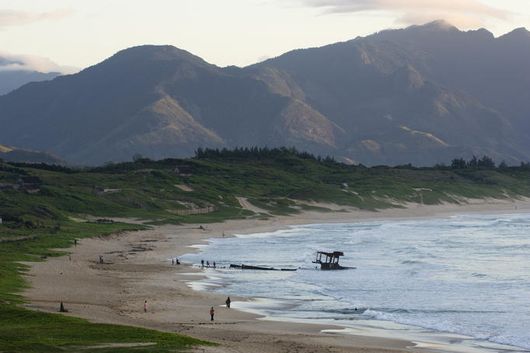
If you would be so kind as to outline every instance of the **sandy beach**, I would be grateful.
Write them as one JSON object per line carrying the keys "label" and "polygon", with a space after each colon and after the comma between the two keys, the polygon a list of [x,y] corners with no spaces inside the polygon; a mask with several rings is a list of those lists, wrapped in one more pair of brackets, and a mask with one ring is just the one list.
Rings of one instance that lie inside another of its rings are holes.
{"label": "sandy beach", "polygon": [[[474,200],[462,205],[448,205],[428,206],[412,204],[402,209],[391,209],[374,212],[345,209],[331,205],[319,205],[334,209],[334,212],[305,212],[294,216],[272,217],[266,220],[254,218],[205,225],[203,230],[198,224],[157,226],[149,230],[80,240],[76,246],[68,249],[69,255],[49,259],[45,262],[31,263],[26,277],[30,285],[24,294],[30,308],[56,313],[62,300],[70,315],[85,318],[94,322],[124,324],[180,333],[218,343],[217,347],[198,347],[197,352],[368,352],[397,352],[440,351],[431,347],[416,347],[413,342],[382,337],[374,337],[321,332],[330,326],[261,320],[257,315],[224,307],[225,296],[191,289],[187,283],[203,275],[200,269],[189,264],[171,265],[171,258],[197,250],[194,246],[210,238],[283,229],[290,225],[315,223],[350,222],[358,220],[421,217],[441,217],[459,213],[513,213],[530,211],[530,200]],[[215,322],[210,321],[209,310],[212,305],[216,309]],[[249,299],[231,297],[235,301]],[[147,299],[147,312],[143,311]],[[252,208],[241,200],[243,206]],[[98,263],[101,255],[104,262]]]}

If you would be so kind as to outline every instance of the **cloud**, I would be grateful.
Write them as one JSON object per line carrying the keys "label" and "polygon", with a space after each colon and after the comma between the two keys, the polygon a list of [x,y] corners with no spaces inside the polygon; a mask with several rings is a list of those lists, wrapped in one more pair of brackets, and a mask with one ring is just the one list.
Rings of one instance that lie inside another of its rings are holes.
{"label": "cloud", "polygon": [[65,74],[77,72],[79,69],[72,67],[59,65],[47,58],[31,55],[16,55],[0,51],[0,71],[36,71],[44,73],[57,72]]}
{"label": "cloud", "polygon": [[33,12],[21,11],[6,9],[0,9],[0,29],[3,28],[13,26],[18,26],[46,20],[56,20],[64,18],[71,14],[71,10],[59,10],[48,12]]}
{"label": "cloud", "polygon": [[507,11],[487,5],[478,0],[295,0],[304,5],[317,8],[321,8],[325,13],[351,13],[371,11],[388,11],[397,14],[397,22],[405,24],[417,24],[439,19],[444,19],[456,25],[467,27],[485,24],[484,21],[494,19],[501,20],[505,20],[509,18],[511,13]]}

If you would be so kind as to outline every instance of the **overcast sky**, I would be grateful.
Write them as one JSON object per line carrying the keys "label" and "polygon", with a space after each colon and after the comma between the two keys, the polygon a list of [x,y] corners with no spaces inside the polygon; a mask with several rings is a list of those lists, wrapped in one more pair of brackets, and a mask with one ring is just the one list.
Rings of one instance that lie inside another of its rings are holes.
{"label": "overcast sky", "polygon": [[31,56],[44,57],[62,65],[82,68],[96,63],[124,48],[142,44],[170,44],[189,51],[219,66],[233,65],[244,66],[266,58],[276,56],[291,49],[323,45],[372,33],[382,29],[403,27],[412,24],[418,24],[437,19],[445,19],[463,29],[486,27],[498,36],[518,27],[530,27],[530,0],[148,0],[0,0],[0,56],[11,57],[10,68],[20,66],[28,68],[35,67],[43,71],[59,69],[51,61]]}

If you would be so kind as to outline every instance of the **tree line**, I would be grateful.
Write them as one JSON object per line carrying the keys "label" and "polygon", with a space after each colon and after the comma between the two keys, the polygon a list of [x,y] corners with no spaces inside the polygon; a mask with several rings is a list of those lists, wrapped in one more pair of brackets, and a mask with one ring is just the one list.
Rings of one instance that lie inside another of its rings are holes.
{"label": "tree line", "polygon": [[224,148],[220,149],[204,148],[198,148],[195,152],[195,159],[254,159],[258,160],[269,159],[275,159],[289,157],[295,157],[301,159],[311,160],[319,162],[330,163],[337,163],[333,157],[329,156],[324,157],[316,156],[311,153],[297,150],[295,147],[280,147],[276,148],[262,147],[253,146],[255,147],[236,147],[232,149]]}
{"label": "tree line", "polygon": [[[521,162],[520,166],[508,166],[506,162],[502,161],[498,166],[495,162],[491,157],[487,156],[483,156],[482,158],[478,158],[473,155],[471,159],[467,160],[460,158],[453,159],[450,166],[451,169],[471,169],[475,170],[479,169],[488,170],[500,170],[515,169],[530,170],[530,163]],[[437,166],[440,167],[440,165]]]}
{"label": "tree line", "polygon": [[[278,147],[274,148],[253,146],[255,147],[217,148],[198,148],[192,158],[198,160],[204,159],[231,160],[277,160],[293,158],[309,160],[328,165],[346,165],[337,161],[331,156],[322,157],[305,151],[300,151],[293,147]],[[74,167],[65,165],[38,163],[7,162],[0,160],[0,170],[16,167],[21,168],[27,167],[67,173],[90,172],[105,172],[131,170],[136,169],[138,164],[142,164],[154,166],[181,164],[189,163],[190,159],[178,159],[170,158],[162,160],[152,160],[139,154],[135,154],[130,162],[114,163],[110,162],[98,167]],[[517,166],[510,166],[504,161],[497,165],[493,158],[485,155],[480,158],[473,156],[468,160],[461,158],[454,158],[449,165],[443,164],[437,164],[432,167],[417,167],[411,164],[395,166],[375,166],[379,168],[418,169],[445,170],[522,170],[526,171],[530,170],[530,162],[522,162]],[[359,164],[353,167],[367,168],[363,165]]]}

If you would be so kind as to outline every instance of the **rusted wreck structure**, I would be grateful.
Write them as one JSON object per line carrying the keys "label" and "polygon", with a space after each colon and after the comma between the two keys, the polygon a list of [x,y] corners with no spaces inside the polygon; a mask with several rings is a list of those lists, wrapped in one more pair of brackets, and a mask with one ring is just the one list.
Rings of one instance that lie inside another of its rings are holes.
{"label": "rusted wreck structure", "polygon": [[279,268],[260,266],[246,265],[244,264],[240,265],[234,264],[230,264],[229,268],[232,269],[256,270],[271,271],[295,271],[298,269],[290,268]]}
{"label": "rusted wreck structure", "polygon": [[318,251],[316,255],[316,259],[312,262],[320,265],[322,270],[336,270],[353,269],[356,267],[347,267],[339,265],[339,260],[341,256],[344,256],[344,253],[339,251],[330,252]]}

